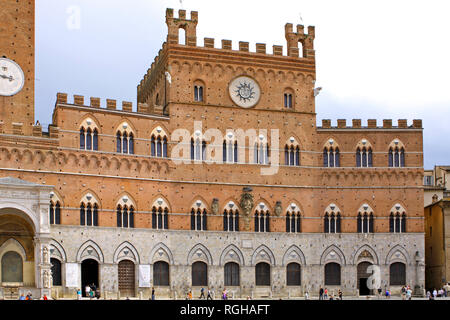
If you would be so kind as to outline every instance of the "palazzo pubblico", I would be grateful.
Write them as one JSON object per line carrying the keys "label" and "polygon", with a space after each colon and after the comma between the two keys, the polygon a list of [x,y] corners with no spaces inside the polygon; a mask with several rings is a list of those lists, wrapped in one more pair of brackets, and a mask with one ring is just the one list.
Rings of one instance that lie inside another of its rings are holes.
{"label": "palazzo pubblico", "polygon": [[[394,294],[407,283],[420,295],[424,290],[423,131],[421,120],[382,121],[353,119],[350,124],[340,118],[335,126],[329,119],[316,126],[315,99],[318,91],[316,87],[315,28],[285,24],[286,48],[257,43],[255,52],[250,52],[248,42],[239,42],[239,50],[232,50],[232,41],[205,38],[201,46],[196,36],[198,13],[166,9],[168,36],[157,56],[137,87],[137,105],[114,100],[57,93],[51,124],[45,129],[34,118],[35,38],[35,1],[2,0],[0,26],[0,297],[10,297],[31,291],[35,297],[74,298],[78,289],[94,283],[104,298],[134,297],[148,299],[154,286],[159,298],[183,298],[189,289],[197,296],[201,288],[211,288],[217,294],[225,288],[236,298],[269,298],[302,297],[306,291],[315,295],[321,286],[351,296],[372,294],[375,288],[389,288]],[[378,270],[379,280],[375,287],[368,285],[372,270]],[[185,39],[179,39],[180,28],[184,30]]]}

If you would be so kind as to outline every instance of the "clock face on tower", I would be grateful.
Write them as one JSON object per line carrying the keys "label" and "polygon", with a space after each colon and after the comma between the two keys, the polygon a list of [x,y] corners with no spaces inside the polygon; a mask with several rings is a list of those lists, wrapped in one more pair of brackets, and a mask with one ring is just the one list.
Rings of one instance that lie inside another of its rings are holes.
{"label": "clock face on tower", "polygon": [[229,93],[231,98],[235,104],[241,107],[245,108],[249,108],[253,107],[258,103],[260,99],[261,91],[259,86],[257,82],[253,79],[249,77],[245,76],[241,76],[236,78],[230,83],[229,88]]}
{"label": "clock face on tower", "polygon": [[15,62],[11,60],[4,58],[0,58],[0,96],[12,96],[16,94],[21,91],[24,85],[25,78],[22,70],[19,65]]}

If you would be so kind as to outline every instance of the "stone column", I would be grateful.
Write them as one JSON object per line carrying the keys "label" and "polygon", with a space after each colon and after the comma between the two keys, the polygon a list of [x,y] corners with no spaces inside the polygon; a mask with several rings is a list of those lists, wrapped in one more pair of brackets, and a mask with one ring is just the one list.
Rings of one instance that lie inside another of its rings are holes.
{"label": "stone column", "polygon": [[35,280],[36,288],[39,289],[40,294],[41,298],[44,294],[50,299],[51,298],[52,278],[50,258],[50,237],[47,235],[37,234],[34,239],[35,259]]}

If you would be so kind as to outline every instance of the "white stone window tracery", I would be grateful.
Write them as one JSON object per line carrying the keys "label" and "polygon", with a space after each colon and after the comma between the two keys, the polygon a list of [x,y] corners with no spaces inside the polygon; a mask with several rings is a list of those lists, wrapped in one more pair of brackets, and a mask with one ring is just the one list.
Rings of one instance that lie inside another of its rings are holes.
{"label": "white stone window tracery", "polygon": [[168,156],[168,137],[165,131],[159,126],[158,127],[154,129],[151,135],[151,156],[154,157],[163,158],[167,158]]}
{"label": "white stone window tracery", "polygon": [[169,211],[168,206],[165,200],[161,198],[159,198],[153,203],[152,210],[152,228],[156,230],[166,230],[169,228],[168,225],[168,217]]}
{"label": "white stone window tracery", "polygon": [[268,207],[262,202],[257,206],[254,217],[255,227],[255,232],[270,232],[270,212]]}
{"label": "white stone window tracery", "polygon": [[80,225],[83,226],[98,226],[98,213],[99,207],[97,199],[91,194],[93,193],[87,193],[82,199],[80,205]]}
{"label": "white stone window tracery", "polygon": [[207,229],[207,209],[206,207],[201,200],[197,200],[194,204],[191,209],[191,230],[200,231],[206,231]]}
{"label": "white stone window tracery", "polygon": [[134,228],[135,209],[136,207],[133,201],[126,195],[125,195],[121,197],[116,206],[117,227],[122,228]]}
{"label": "white stone window tracery", "polygon": [[374,228],[373,223],[374,225],[373,209],[367,204],[363,204],[359,210],[358,209],[357,226],[357,232],[366,234],[374,232]]}
{"label": "white stone window tracery", "polygon": [[294,137],[292,137],[286,142],[285,149],[285,165],[288,166],[300,166],[300,148],[298,143]]}
{"label": "white stone window tracery", "polygon": [[324,147],[323,156],[323,166],[327,168],[334,167],[340,167],[340,152],[338,144],[333,140],[335,139],[329,139],[325,145]]}
{"label": "white stone window tracery", "polygon": [[231,201],[227,204],[227,205],[224,210],[223,219],[223,227],[224,231],[239,231],[239,211],[235,203]]}
{"label": "white stone window tracery", "polygon": [[356,167],[372,167],[373,165],[373,155],[372,148],[371,144],[366,140],[368,139],[362,139],[358,144],[356,150]]}
{"label": "white stone window tracery", "polygon": [[134,139],[135,135],[132,130],[130,126],[127,122],[123,122],[117,129],[116,134],[116,145],[117,143],[116,151],[117,153],[126,154],[134,154]]}
{"label": "white stone window tracery", "polygon": [[341,215],[340,210],[335,204],[331,204],[326,208],[325,212],[324,221],[324,233],[340,233],[341,231]]}
{"label": "white stone window tracery", "polygon": [[405,147],[403,143],[398,139],[396,139],[390,144],[389,149],[388,162],[388,166],[396,168],[405,167]]}
{"label": "white stone window tracery", "polygon": [[98,151],[98,135],[99,131],[97,126],[94,121],[90,118],[86,118],[82,123],[80,127],[80,150],[87,150],[87,151],[91,150]]}
{"label": "white stone window tracery", "polygon": [[300,233],[301,231],[301,215],[300,210],[296,204],[295,203],[291,203],[287,210],[286,215],[286,232],[291,233]]}
{"label": "white stone window tracery", "polygon": [[270,149],[269,145],[265,136],[261,134],[257,139],[254,144],[253,150],[254,152],[254,163],[257,164],[266,165],[270,164],[269,158],[270,156]]}
{"label": "white stone window tracery", "polygon": [[398,203],[398,204],[394,205],[394,206],[391,210],[389,218],[389,224],[390,232],[393,233],[402,233],[406,232],[406,211],[402,205]]}

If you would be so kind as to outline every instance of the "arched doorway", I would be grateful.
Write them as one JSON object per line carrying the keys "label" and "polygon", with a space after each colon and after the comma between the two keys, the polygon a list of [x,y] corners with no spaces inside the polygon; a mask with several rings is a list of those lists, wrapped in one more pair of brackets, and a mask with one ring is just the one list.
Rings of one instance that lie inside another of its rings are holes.
{"label": "arched doorway", "polygon": [[23,283],[23,262],[22,258],[18,253],[13,251],[10,251],[5,253],[2,257],[1,261],[1,265],[2,283]]}
{"label": "arched doorway", "polygon": [[268,263],[260,262],[262,263],[258,263],[255,267],[255,280],[256,286],[270,286],[271,284],[271,269],[269,264]]}
{"label": "arched doorway", "polygon": [[58,259],[52,258],[50,260],[52,266],[51,269],[53,282],[53,286],[60,286],[62,285],[61,268],[61,263]]}
{"label": "arched doorway", "polygon": [[196,262],[192,264],[192,286],[208,286],[208,267],[206,263],[202,262]]}
{"label": "arched doorway", "polygon": [[128,260],[121,260],[118,265],[118,275],[119,291],[121,296],[131,297],[135,297],[135,265],[132,261]]}
{"label": "arched doorway", "polygon": [[90,286],[94,291],[99,285],[99,265],[97,261],[92,259],[87,259],[82,262],[81,267],[81,274],[82,292],[83,296],[86,296],[86,289],[85,291],[86,286]]}
{"label": "arched doorway", "polygon": [[373,271],[369,271],[369,267],[373,264],[369,262],[362,262],[357,265],[357,287],[361,296],[373,295],[373,288],[369,288],[368,284],[368,280],[372,275]]}

